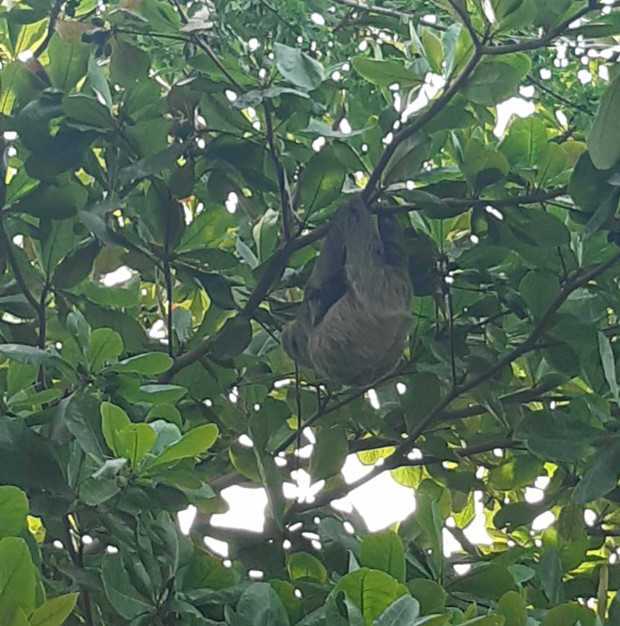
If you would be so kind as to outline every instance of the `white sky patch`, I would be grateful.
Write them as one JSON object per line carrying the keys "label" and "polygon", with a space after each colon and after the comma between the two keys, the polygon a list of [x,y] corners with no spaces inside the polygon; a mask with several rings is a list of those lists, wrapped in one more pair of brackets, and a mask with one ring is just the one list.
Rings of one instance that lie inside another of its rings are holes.
{"label": "white sky patch", "polygon": [[349,122],[346,118],[344,118],[340,121],[339,126],[339,130],[344,134],[351,134],[352,130],[351,126]]}
{"label": "white sky patch", "polygon": [[535,518],[532,523],[532,531],[541,531],[546,529],[550,527],[556,520],[555,515],[550,511],[546,511],[540,515]]}
{"label": "white sky patch", "polygon": [[214,552],[224,558],[229,556],[229,548],[228,544],[224,541],[219,540],[209,536],[205,536],[203,539],[204,544]]}
{"label": "white sky patch", "polygon": [[311,21],[315,24],[319,26],[324,26],[326,22],[325,23],[325,18],[320,14],[315,12],[311,14]]}
{"label": "white sky patch", "polygon": [[148,336],[153,339],[161,341],[165,340],[167,335],[167,329],[164,320],[160,319],[155,321],[151,327],[148,332]]}
{"label": "white sky patch", "polygon": [[316,139],[312,142],[312,148],[315,152],[319,152],[326,144],[326,138],[321,136]]}
{"label": "white sky patch", "polygon": [[124,283],[128,281],[132,278],[133,274],[132,270],[126,266],[122,266],[111,272],[106,274],[101,277],[100,281],[104,286],[109,287],[113,287],[120,284]]}
{"label": "white sky patch", "polygon": [[539,503],[543,501],[544,497],[544,492],[540,489],[533,487],[527,487],[525,490],[525,498],[526,502],[534,504],[535,503]]}
{"label": "white sky patch", "polygon": [[519,97],[513,97],[506,101],[497,105],[497,119],[496,126],[493,133],[499,138],[503,137],[513,116],[525,118],[531,115],[535,112],[535,107],[534,103]]}
{"label": "white sky patch", "polygon": [[592,80],[592,75],[589,70],[585,69],[581,69],[577,74],[577,76],[580,82],[584,85],[589,84]]}
{"label": "white sky patch", "polygon": [[265,490],[261,488],[247,488],[235,485],[225,489],[220,493],[227,502],[230,510],[225,513],[213,515],[211,519],[212,526],[217,527],[241,529],[256,532],[262,532],[265,524],[265,508],[268,502]]}
{"label": "white sky patch", "polygon": [[238,195],[234,192],[230,192],[225,203],[225,207],[227,211],[231,214],[236,213],[238,205],[239,200]]}
{"label": "white sky patch", "polygon": [[403,123],[407,121],[409,117],[426,106],[441,90],[445,85],[445,80],[441,75],[430,73],[426,77],[425,82],[415,100],[405,108],[401,116],[401,120]]}
{"label": "white sky patch", "polygon": [[314,502],[317,493],[326,485],[324,479],[315,483],[311,483],[311,475],[302,469],[292,472],[292,477],[295,482],[284,482],[283,489],[285,498],[294,499],[299,502]]}
{"label": "white sky patch", "polygon": [[469,540],[471,542],[477,545],[490,545],[494,542],[486,530],[486,521],[484,513],[484,506],[482,500],[482,492],[478,491],[474,492],[475,514],[474,520],[464,529],[464,534]]}
{"label": "white sky patch", "polygon": [[499,210],[492,206],[486,206],[485,209],[486,213],[494,217],[500,221],[503,221],[504,217],[504,215]]}
{"label": "white sky patch", "polygon": [[380,402],[376,390],[372,389],[371,389],[366,393],[367,397],[370,404],[373,409],[377,410],[381,407]]}
{"label": "white sky patch", "polygon": [[[393,480],[389,473],[385,472],[334,503],[334,507],[341,510],[350,511],[355,507],[363,517],[370,531],[375,532],[385,528],[396,522],[401,521],[415,511],[415,498],[411,489],[401,486]],[[356,456],[352,455],[347,458],[343,472],[345,480],[349,483],[373,470],[371,467],[362,465]]]}
{"label": "white sky patch", "polygon": [[188,535],[190,531],[196,516],[197,510],[195,506],[191,505],[186,509],[179,512],[177,516],[178,517],[179,527],[181,531],[184,535]]}

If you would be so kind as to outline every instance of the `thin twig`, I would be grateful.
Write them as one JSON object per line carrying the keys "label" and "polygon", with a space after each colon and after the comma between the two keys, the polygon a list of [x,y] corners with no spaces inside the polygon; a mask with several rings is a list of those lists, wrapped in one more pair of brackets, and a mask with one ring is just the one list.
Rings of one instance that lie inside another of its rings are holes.
{"label": "thin twig", "polygon": [[[408,20],[417,19],[417,15],[400,10],[379,6],[363,5],[354,0],[334,0],[334,3],[366,13],[372,13],[396,18],[402,20]],[[439,30],[446,30],[443,26],[430,22],[422,21],[420,22],[426,26]]]}
{"label": "thin twig", "polygon": [[532,74],[528,74],[527,80],[546,93],[561,103],[572,109],[580,111],[588,115],[593,115],[594,111],[587,108],[576,103],[556,92],[537,79]]}
{"label": "thin twig", "polygon": [[167,249],[163,260],[164,272],[164,278],[166,293],[167,304],[166,315],[166,319],[168,339],[168,353],[171,358],[174,358],[174,339],[173,316],[173,305],[174,301],[173,284],[170,262]]}
{"label": "thin twig", "polygon": [[568,18],[564,20],[541,37],[523,40],[514,43],[486,46],[481,46],[481,52],[485,55],[502,55],[517,52],[536,50],[547,46],[557,37],[563,35],[569,28],[573,22],[593,11],[602,9],[605,5],[598,3],[590,3]]}
{"label": "thin twig", "polygon": [[266,99],[264,102],[264,108],[266,132],[270,155],[276,172],[279,191],[282,217],[282,229],[285,241],[288,241],[292,235],[292,209],[285,170],[279,158],[277,149],[275,143],[273,126],[272,121],[272,112],[270,102]]}

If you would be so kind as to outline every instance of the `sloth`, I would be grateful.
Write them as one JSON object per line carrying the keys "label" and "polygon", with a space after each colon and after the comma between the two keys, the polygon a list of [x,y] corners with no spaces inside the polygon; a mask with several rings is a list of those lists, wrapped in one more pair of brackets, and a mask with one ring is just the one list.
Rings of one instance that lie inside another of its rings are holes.
{"label": "sloth", "polygon": [[302,303],[295,319],[284,328],[282,335],[283,346],[288,355],[300,365],[313,368],[318,375],[329,382],[359,387],[368,386],[394,371],[400,362],[411,322],[410,308],[412,291],[400,228],[394,218],[382,215],[376,221],[359,193],[353,199],[337,211],[324,241],[320,255],[307,282]]}

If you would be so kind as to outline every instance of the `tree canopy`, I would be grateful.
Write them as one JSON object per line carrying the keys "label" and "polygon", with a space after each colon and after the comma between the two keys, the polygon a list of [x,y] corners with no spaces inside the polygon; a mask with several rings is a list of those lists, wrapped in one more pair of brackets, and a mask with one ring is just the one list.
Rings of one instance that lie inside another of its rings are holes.
{"label": "tree canopy", "polygon": [[[197,626],[620,626],[620,585],[620,385],[618,381],[620,280],[620,78],[617,71],[620,2],[605,0],[379,0],[361,5],[355,0],[4,0],[0,7],[0,622],[4,626],[116,625]],[[370,389],[341,388],[290,361],[278,342],[282,325],[293,317],[333,213],[353,191],[362,191],[374,212],[395,214],[403,227],[414,292],[410,338],[400,369]],[[382,532],[370,532],[361,514],[331,504],[386,472],[415,499],[415,512]],[[234,485],[265,490],[267,501],[263,533],[215,527],[210,518],[228,507],[222,492]],[[303,479],[314,487],[315,497],[285,497],[284,486]],[[193,505],[198,514],[189,534],[180,532],[176,515]],[[347,483],[341,469],[355,455],[368,471]],[[203,540],[205,536],[227,542],[226,559]],[[483,525],[489,541],[472,541],[471,524]],[[459,547],[445,551],[446,537]]]}

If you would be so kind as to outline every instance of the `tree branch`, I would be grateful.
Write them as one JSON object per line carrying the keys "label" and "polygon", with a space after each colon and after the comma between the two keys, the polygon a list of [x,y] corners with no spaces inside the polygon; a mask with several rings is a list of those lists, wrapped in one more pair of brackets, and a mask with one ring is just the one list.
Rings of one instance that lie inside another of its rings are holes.
{"label": "tree branch", "polygon": [[[290,510],[289,515],[297,514],[324,506],[350,493],[357,488],[365,484],[385,471],[406,467],[415,467],[426,466],[453,460],[453,458],[444,458],[429,456],[417,459],[408,459],[402,446],[381,465],[375,465],[372,471],[352,482],[325,493],[320,496],[313,502],[294,507]],[[461,458],[468,458],[480,454],[492,451],[499,448],[504,450],[517,448],[521,446],[521,442],[511,439],[501,439],[460,449],[451,450]]]}
{"label": "tree branch", "polygon": [[598,3],[590,3],[581,9],[572,16],[566,19],[539,38],[528,39],[513,43],[490,46],[481,46],[481,52],[485,55],[500,55],[518,52],[535,50],[545,47],[557,37],[563,35],[570,25],[570,24],[593,11],[602,9],[605,5]]}
{"label": "tree branch", "polygon": [[475,48],[473,55],[461,73],[448,87],[440,97],[433,101],[431,105],[409,125],[403,127],[394,137],[391,143],[387,146],[374,169],[363,193],[367,202],[376,197],[376,189],[379,185],[380,180],[392,157],[400,144],[412,136],[433,120],[449,103],[456,94],[465,84],[477,66],[482,56],[479,48]]}
{"label": "tree branch", "polygon": [[458,0],[448,0],[451,6],[467,30],[471,38],[475,48],[478,49],[481,45],[480,41],[479,36],[472,23],[466,8],[464,8],[459,4]]}
{"label": "tree branch", "polygon": [[[403,20],[409,20],[417,18],[414,14],[385,7],[365,5],[359,3],[355,0],[334,0],[334,3],[343,6],[358,10],[365,13],[373,13],[379,15],[383,15],[388,17],[392,17]],[[444,30],[444,28],[436,24],[428,22],[423,22],[424,25],[440,30]]]}

